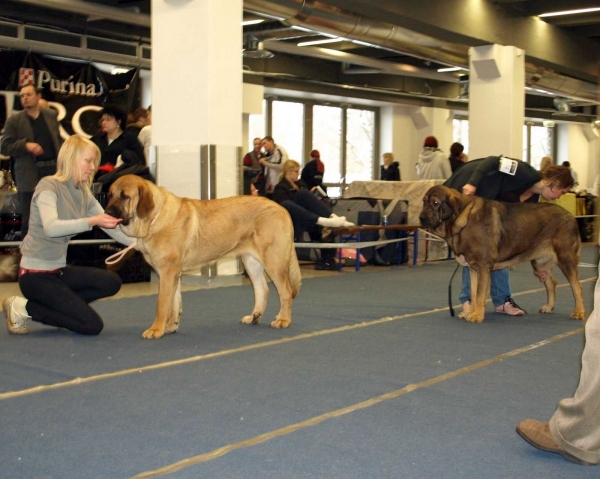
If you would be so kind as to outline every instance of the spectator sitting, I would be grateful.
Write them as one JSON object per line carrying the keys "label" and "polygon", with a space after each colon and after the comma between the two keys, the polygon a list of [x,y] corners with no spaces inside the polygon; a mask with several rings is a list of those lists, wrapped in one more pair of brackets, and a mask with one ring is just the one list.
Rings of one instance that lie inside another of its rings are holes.
{"label": "spectator sitting", "polygon": [[264,178],[263,169],[260,160],[264,156],[261,151],[262,141],[260,138],[254,138],[253,143],[253,150],[246,154],[243,159],[244,181],[244,194],[251,194],[251,184],[258,190],[260,196],[264,196]]}
{"label": "spectator sitting", "polygon": [[[330,207],[320,200],[306,188],[305,182],[298,179],[300,168],[299,163],[293,160],[287,160],[283,165],[279,183],[274,187],[273,200],[282,205],[290,214],[294,227],[294,236],[296,240],[301,240],[304,232],[308,231],[313,234],[311,238],[315,238],[315,226],[331,227],[354,226],[351,222],[346,221],[345,217],[339,217],[331,212]],[[323,249],[320,261],[315,265],[315,269],[335,269],[333,258],[335,253],[333,249]],[[317,237],[321,237],[321,231],[317,232]]]}
{"label": "spectator sitting", "polygon": [[325,167],[320,158],[320,154],[318,150],[312,150],[310,153],[310,161],[302,168],[301,179],[306,185],[308,189],[312,191],[316,186],[320,186],[326,192],[326,188],[322,186]]}
{"label": "spectator sitting", "polygon": [[134,112],[127,115],[127,120],[126,124],[125,133],[129,133],[138,138],[140,132],[143,127],[147,125],[147,119],[148,113],[146,109],[139,107]]}
{"label": "spectator sitting", "polygon": [[399,166],[399,162],[395,161],[392,153],[388,152],[383,154],[382,157],[383,163],[380,168],[380,179],[387,181],[401,181],[401,176]]}
{"label": "spectator sitting", "polygon": [[123,132],[122,127],[125,121],[125,113],[115,106],[111,106],[107,105],[101,112],[101,131],[95,134],[91,139],[99,148],[101,152],[101,162],[97,173],[105,173],[113,170],[122,163],[129,165],[145,165],[144,153],[136,135],[129,132]]}
{"label": "spectator sitting", "polygon": [[449,160],[452,173],[453,173],[459,168],[465,164],[468,160],[467,156],[464,153],[464,146],[460,143],[456,142],[451,145],[450,150],[450,157],[447,159]]}
{"label": "spectator sitting", "polygon": [[424,147],[422,151],[419,155],[419,159],[417,165],[417,174],[420,179],[448,179],[452,174],[450,163],[443,153],[438,147],[438,140],[433,136],[427,136],[424,142]]}
{"label": "spectator sitting", "polygon": [[146,123],[140,131],[138,135],[138,140],[142,146],[146,163],[149,169],[152,176],[156,177],[156,167],[155,158],[151,158],[150,149],[152,142],[152,117],[151,106],[147,108]]}

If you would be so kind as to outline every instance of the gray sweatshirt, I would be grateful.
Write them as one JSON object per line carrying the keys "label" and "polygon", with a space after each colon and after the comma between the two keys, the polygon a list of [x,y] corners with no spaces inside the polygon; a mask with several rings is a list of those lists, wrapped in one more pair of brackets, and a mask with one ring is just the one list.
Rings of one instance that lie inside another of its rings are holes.
{"label": "gray sweatshirt", "polygon": [[[89,191],[85,195],[83,190],[75,186],[72,179],[66,182],[59,181],[52,177],[44,177],[38,184],[35,190],[31,205],[29,230],[21,246],[22,257],[21,262],[21,267],[29,269],[42,270],[53,270],[65,267],[68,243],[71,238],[79,233],[91,230],[87,218],[104,212],[103,208]],[[108,235],[120,243],[128,245],[134,242],[135,238],[130,237],[121,232],[120,228],[112,229],[103,229]]]}

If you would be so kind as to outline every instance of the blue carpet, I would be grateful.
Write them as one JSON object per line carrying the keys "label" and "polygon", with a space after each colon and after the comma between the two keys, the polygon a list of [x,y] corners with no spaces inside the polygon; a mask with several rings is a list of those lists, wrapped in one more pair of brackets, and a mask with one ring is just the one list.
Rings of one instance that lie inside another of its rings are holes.
{"label": "blue carpet", "polygon": [[[559,289],[556,312],[547,316],[537,313],[546,293],[531,293],[515,298],[531,314],[518,318],[493,313],[490,305],[485,321],[477,326],[452,317],[443,310],[360,328],[297,340],[163,369],[145,371],[0,401],[2,478],[114,478],[129,477],[373,398],[582,327],[582,323],[568,319],[574,303],[569,287]],[[178,478],[357,478],[390,477],[433,478],[586,477],[597,476],[598,469],[578,466],[533,448],[516,435],[513,428],[523,416],[547,421],[560,399],[571,395],[577,385],[582,336],[578,334],[364,409],[170,474]],[[393,268],[305,280],[294,306],[294,322],[289,330],[273,330],[267,326],[279,308],[274,290],[264,324],[244,327],[238,321],[253,306],[250,286],[233,287],[183,293],[184,311],[180,332],[157,341],[142,341],[140,333],[152,323],[156,297],[101,301],[96,306],[107,323],[101,336],[88,338],[39,326],[24,338],[0,334],[0,392],[4,392],[169,361],[381,319],[447,307],[446,290],[455,263],[442,262],[423,266]],[[514,293],[540,287],[526,264],[510,273]],[[582,262],[597,263],[596,248],[585,247]],[[589,311],[594,281],[583,283]],[[596,268],[580,268],[582,279],[595,277]],[[455,280],[456,297],[460,281]]]}

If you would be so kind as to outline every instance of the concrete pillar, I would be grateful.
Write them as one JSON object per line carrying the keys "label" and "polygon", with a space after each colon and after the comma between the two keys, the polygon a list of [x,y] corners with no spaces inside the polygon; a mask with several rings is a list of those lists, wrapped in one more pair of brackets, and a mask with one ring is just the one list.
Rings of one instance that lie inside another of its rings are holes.
{"label": "concrete pillar", "polygon": [[[201,199],[221,198],[237,194],[239,178],[239,161],[242,143],[242,24],[243,0],[191,0],[152,0],[152,81],[153,139],[157,155],[157,182],[179,196]],[[233,274],[238,272],[237,261],[225,261],[218,264],[218,274]],[[203,275],[217,275],[217,267],[202,270]]]}
{"label": "concrete pillar", "polygon": [[525,98],[524,84],[525,84],[524,52],[516,47],[495,45],[469,48],[470,62],[469,99],[469,158],[473,159],[495,155],[502,155],[523,160],[523,133]]}

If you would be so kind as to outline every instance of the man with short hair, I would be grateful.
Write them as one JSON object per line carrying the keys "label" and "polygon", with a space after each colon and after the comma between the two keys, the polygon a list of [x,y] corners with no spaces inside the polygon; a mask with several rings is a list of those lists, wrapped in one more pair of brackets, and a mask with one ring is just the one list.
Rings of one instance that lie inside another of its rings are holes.
{"label": "man with short hair", "polygon": [[265,168],[265,176],[266,180],[265,189],[265,193],[267,197],[271,198],[275,185],[279,182],[280,178],[279,177],[282,171],[283,165],[289,158],[287,152],[282,146],[275,144],[274,139],[270,136],[265,136],[262,141],[262,147],[265,149],[266,157],[259,160],[260,164]]}
{"label": "man with short hair", "polygon": [[34,190],[38,182],[42,177],[52,175],[56,172],[56,159],[62,143],[59,132],[59,127],[56,110],[40,106],[42,99],[40,91],[32,83],[21,87],[20,97],[23,110],[12,115],[7,119],[1,143],[2,154],[14,158],[14,167],[13,176],[17,186],[18,194],[22,217],[21,236],[25,236],[28,230],[30,205]]}

